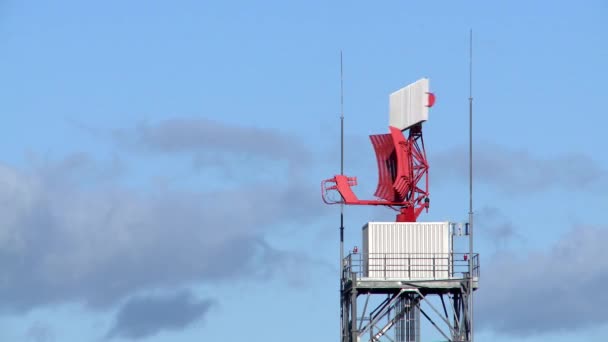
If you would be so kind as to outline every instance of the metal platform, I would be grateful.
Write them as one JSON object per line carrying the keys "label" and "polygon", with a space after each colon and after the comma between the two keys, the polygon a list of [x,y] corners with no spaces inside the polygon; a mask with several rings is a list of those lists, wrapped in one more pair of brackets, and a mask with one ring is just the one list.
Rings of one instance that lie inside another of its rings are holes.
{"label": "metal platform", "polygon": [[[345,288],[354,286],[361,292],[369,291],[373,293],[384,293],[394,290],[406,289],[415,290],[429,294],[435,293],[440,294],[460,289],[463,281],[469,281],[469,257],[467,253],[434,254],[424,253],[375,253],[371,254],[351,253],[344,260],[344,273],[342,277],[345,281]],[[473,289],[478,289],[479,269],[479,254],[473,254]],[[367,276],[371,274],[375,277]]]}
{"label": "metal platform", "polygon": [[[420,341],[420,315],[424,316],[448,341],[468,341],[470,316],[468,308],[469,265],[473,271],[473,290],[477,289],[479,276],[479,254],[473,254],[472,258],[464,253],[437,254],[403,253],[368,254],[350,253],[343,261],[342,288],[342,316],[343,342],[358,342],[365,340],[370,342],[389,341],[416,342]],[[439,308],[429,300],[429,296],[438,297],[441,303]],[[392,329],[395,333],[395,337],[390,339],[388,332]],[[358,313],[358,308],[363,304],[363,311]]]}
{"label": "metal platform", "polygon": [[[450,293],[461,288],[463,280],[467,282],[469,278],[436,280],[409,280],[405,281],[376,279],[368,278],[355,279],[355,287],[358,289],[359,293],[385,293],[397,290],[417,290],[423,293],[430,294],[435,294]],[[473,288],[475,291],[478,287],[478,277],[473,277]],[[352,280],[348,280],[346,284],[347,287],[352,287]]]}

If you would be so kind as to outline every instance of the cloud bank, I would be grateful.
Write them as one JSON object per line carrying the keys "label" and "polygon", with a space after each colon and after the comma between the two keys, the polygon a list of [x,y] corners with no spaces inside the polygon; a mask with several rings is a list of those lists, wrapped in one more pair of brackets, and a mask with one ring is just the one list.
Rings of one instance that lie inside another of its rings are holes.
{"label": "cloud bank", "polygon": [[[593,190],[599,187],[608,190],[608,170],[587,155],[578,153],[573,153],[550,157],[535,156],[525,149],[512,149],[502,146],[491,144],[474,147],[474,176],[476,181],[490,185],[509,195],[526,194],[554,189],[573,191]],[[431,160],[433,176],[437,175],[440,180],[454,179],[465,182],[468,178],[468,148],[460,147],[432,155]]]}
{"label": "cloud bank", "polygon": [[[142,296],[157,290],[168,291],[200,284],[213,285],[237,278],[263,279],[279,273],[289,275],[289,270],[310,261],[307,257],[276,249],[266,242],[266,234],[285,225],[309,223],[320,216],[322,206],[318,197],[318,185],[303,177],[310,167],[305,146],[287,135],[269,130],[221,124],[202,119],[174,119],[152,124],[144,124],[118,134],[119,147],[129,146],[125,153],[142,155],[159,154],[171,157],[184,153],[195,155],[210,152],[221,152],[227,158],[238,158],[244,153],[257,160],[275,160],[289,165],[280,181],[268,182],[244,179],[235,186],[215,185],[209,189],[174,189],[163,184],[130,187],[120,180],[126,165],[118,160],[103,166],[86,153],[79,153],[60,160],[47,160],[33,167],[20,168],[0,163],[0,298],[0,312],[12,314],[26,312],[38,307],[67,303],[82,303],[91,310],[109,310],[126,301],[118,313],[115,324],[108,336],[137,338],[154,334],[151,325],[159,326],[158,331],[184,327],[203,316],[209,303],[184,292],[166,297]],[[185,308],[192,314],[176,321],[165,315],[142,316],[136,325],[133,317],[142,308],[164,306]],[[258,163],[238,164],[239,172],[256,172]],[[123,141],[122,136],[134,139]]]}
{"label": "cloud bank", "polygon": [[301,167],[309,165],[312,155],[308,148],[300,140],[280,131],[264,128],[258,128],[229,124],[198,117],[174,118],[154,123],[143,122],[131,129],[114,131],[114,139],[119,145],[133,149],[150,153],[169,155],[190,154],[193,158],[196,166],[202,166],[209,164],[221,164],[226,163],[228,159],[235,158],[252,161],[268,160],[277,161],[286,161],[293,167],[297,166]]}
{"label": "cloud bank", "polygon": [[476,299],[477,305],[476,317],[481,328],[488,328],[512,336],[520,337],[558,331],[570,331],[608,323],[608,317],[605,313],[608,306],[608,294],[605,290],[605,285],[608,281],[608,260],[605,247],[608,243],[608,227],[586,227],[575,227],[562,237],[557,244],[547,251],[525,252],[507,252],[499,253],[482,266],[481,288]]}
{"label": "cloud bank", "polygon": [[[255,266],[272,249],[264,241],[264,234],[273,226],[299,219],[306,221],[305,215],[313,209],[304,202],[292,210],[288,203],[299,190],[289,186],[272,190],[265,186],[251,186],[247,188],[213,192],[179,191],[161,187],[143,190],[135,190],[118,186],[110,186],[92,189],[71,184],[73,179],[62,181],[56,178],[51,181],[43,175],[23,173],[5,165],[0,165],[0,277],[0,294],[4,299],[0,307],[16,310],[27,310],[36,306],[69,300],[82,300],[92,306],[106,306],[135,291],[151,287],[180,285],[186,282],[201,281],[213,282],[236,276],[251,275],[257,271]],[[66,175],[75,174],[75,170],[66,170]],[[310,198],[305,194],[301,194],[300,199]]]}

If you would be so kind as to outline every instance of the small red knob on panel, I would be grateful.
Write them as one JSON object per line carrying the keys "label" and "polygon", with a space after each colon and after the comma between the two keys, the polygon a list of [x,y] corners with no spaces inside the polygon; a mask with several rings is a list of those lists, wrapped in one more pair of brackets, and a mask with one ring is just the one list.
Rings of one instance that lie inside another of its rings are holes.
{"label": "small red knob on panel", "polygon": [[434,93],[429,92],[427,93],[428,97],[428,102],[427,107],[429,107],[429,108],[433,106],[435,102],[436,98]]}

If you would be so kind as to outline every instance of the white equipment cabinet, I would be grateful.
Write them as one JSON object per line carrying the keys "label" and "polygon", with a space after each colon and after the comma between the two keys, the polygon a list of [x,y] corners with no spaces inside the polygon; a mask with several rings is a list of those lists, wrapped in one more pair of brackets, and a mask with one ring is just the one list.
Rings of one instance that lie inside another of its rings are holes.
{"label": "white equipment cabinet", "polygon": [[363,277],[383,279],[400,279],[413,280],[436,279],[449,279],[452,274],[452,242],[449,222],[416,222],[412,223],[392,222],[369,222],[363,228],[363,244],[362,249]]}

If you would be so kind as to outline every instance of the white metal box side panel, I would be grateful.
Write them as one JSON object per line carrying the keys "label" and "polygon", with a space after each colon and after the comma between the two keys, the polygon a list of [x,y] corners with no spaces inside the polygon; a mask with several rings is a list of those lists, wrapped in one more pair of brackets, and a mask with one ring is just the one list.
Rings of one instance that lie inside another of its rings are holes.
{"label": "white metal box side panel", "polygon": [[406,223],[384,222],[370,222],[363,227],[363,276],[373,278],[426,279],[448,279],[450,272],[452,247],[449,230],[449,222],[426,222]]}
{"label": "white metal box side panel", "polygon": [[366,233],[367,227],[368,229],[368,224],[365,224],[362,229],[363,230],[362,239],[362,270],[364,276],[368,275],[368,266],[369,268],[368,260],[369,259],[364,256],[368,255],[369,243],[368,235]]}
{"label": "white metal box side panel", "polygon": [[404,130],[420,122],[428,121],[429,81],[427,78],[423,78],[389,95],[389,125],[400,129]]}

